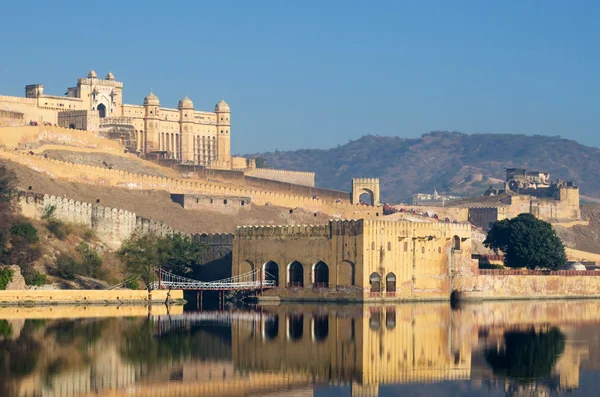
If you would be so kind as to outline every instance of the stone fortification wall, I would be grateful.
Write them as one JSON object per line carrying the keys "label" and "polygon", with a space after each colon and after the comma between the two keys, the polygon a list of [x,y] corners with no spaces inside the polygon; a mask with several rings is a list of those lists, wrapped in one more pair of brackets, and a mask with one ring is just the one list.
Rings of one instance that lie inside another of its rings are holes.
{"label": "stone fortification wall", "polygon": [[557,200],[550,198],[539,198],[531,196],[514,195],[504,200],[508,205],[506,209],[506,217],[510,218],[515,217],[522,213],[530,213],[540,219],[550,222],[581,219],[579,204],[579,193],[578,188],[565,187],[560,189],[561,199]]}
{"label": "stone fortification wall", "polygon": [[87,110],[67,110],[58,112],[58,125],[64,128],[92,131],[97,131],[99,128],[100,119],[98,113]]}
{"label": "stone fortification wall", "polygon": [[36,194],[29,192],[19,192],[19,201],[23,215],[35,219],[40,219],[50,207],[54,208],[53,215],[61,221],[84,225],[92,229],[101,241],[114,248],[119,247],[122,241],[128,238],[134,233],[138,231],[143,233],[152,232],[160,236],[172,234],[175,230],[162,223],[138,216],[132,212],[120,209],[106,207],[96,204],[82,202],[64,197]]}
{"label": "stone fortification wall", "polygon": [[[258,175],[250,174],[248,172],[239,170],[224,170],[202,169],[197,173],[202,177],[225,182],[230,182],[243,185],[247,187],[256,189],[276,192],[284,194],[289,194],[312,197],[316,196],[324,200],[340,200],[350,203],[350,194],[346,192],[322,188],[317,188],[311,185],[304,185],[291,182],[275,180]],[[269,170],[273,172],[279,170]],[[281,171],[284,172],[293,172],[291,171]]]}
{"label": "stone fortification wall", "polygon": [[36,121],[40,123],[48,122],[46,123],[56,124],[58,120],[57,111],[52,109],[38,108],[36,99],[30,98],[6,96],[0,95],[0,110],[16,112],[22,113],[25,121]]}
{"label": "stone fortification wall", "polygon": [[557,298],[579,298],[600,297],[600,272],[590,271],[562,271],[545,273],[539,272],[526,272],[495,270],[480,270],[478,275],[462,277],[456,277],[453,282],[454,291],[459,291],[465,299],[534,299]]}
{"label": "stone fortification wall", "polygon": [[[143,290],[12,290],[8,291],[4,290],[0,292],[0,305],[4,304],[8,305],[23,304],[85,304],[128,303],[137,304],[164,303],[167,297],[168,290],[157,290],[150,293]],[[170,299],[177,301],[183,300],[183,290],[172,290],[170,293]]]}
{"label": "stone fortification wall", "polygon": [[293,239],[318,238],[328,239],[331,235],[329,225],[294,225],[272,226],[268,225],[266,226],[240,226],[236,228],[236,239],[254,240],[258,239],[259,240],[272,238]]}
{"label": "stone fortification wall", "polygon": [[65,145],[100,149],[112,152],[123,153],[123,148],[116,142],[96,136],[94,132],[82,131],[53,126],[40,125],[34,126],[0,127],[0,145],[4,145],[8,148],[26,148],[31,144],[37,144],[41,142],[51,142],[58,145]]}
{"label": "stone fortification wall", "polygon": [[315,186],[315,172],[309,172],[293,171],[261,168],[249,169],[251,170],[244,171],[246,175],[266,179],[311,187]]}
{"label": "stone fortification wall", "polygon": [[472,207],[468,209],[468,221],[472,224],[485,230],[489,230],[490,224],[495,222],[506,218],[506,207]]}
{"label": "stone fortification wall", "polygon": [[355,218],[377,216],[382,215],[381,207],[376,207],[353,205],[346,202],[337,202],[319,198],[263,191],[256,189],[229,187],[210,182],[168,178],[137,174],[123,171],[70,163],[46,158],[21,152],[5,150],[0,148],[0,158],[11,160],[24,165],[55,178],[60,178],[76,182],[125,188],[145,190],[152,189],[168,191],[172,193],[197,193],[228,196],[250,196],[256,206],[268,204],[291,208],[299,206],[307,210],[322,211],[348,218]]}
{"label": "stone fortification wall", "polygon": [[228,213],[236,213],[240,210],[249,210],[251,207],[251,197],[223,196],[209,195],[187,194],[171,194],[171,200],[186,209],[193,210],[210,210]]}
{"label": "stone fortification wall", "polygon": [[460,222],[469,222],[469,213],[468,208],[454,207],[420,206],[398,205],[392,206],[398,210],[403,209],[406,211],[414,210],[416,214],[423,214],[427,213],[430,217],[437,213],[439,219],[443,221],[446,217],[452,221],[456,220],[456,221]]}
{"label": "stone fortification wall", "polygon": [[4,118],[18,120],[24,120],[24,113],[22,112],[12,111],[0,109],[0,118]]}

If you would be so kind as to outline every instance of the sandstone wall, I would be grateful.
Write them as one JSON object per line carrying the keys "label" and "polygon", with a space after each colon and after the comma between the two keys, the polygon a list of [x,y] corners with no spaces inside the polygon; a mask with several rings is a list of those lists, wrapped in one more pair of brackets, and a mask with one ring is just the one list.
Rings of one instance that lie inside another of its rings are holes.
{"label": "sandstone wall", "polygon": [[186,209],[193,210],[205,210],[218,211],[222,213],[238,213],[239,210],[250,210],[251,206],[251,197],[222,196],[206,195],[184,194],[171,194],[171,200]]}
{"label": "sandstone wall", "polygon": [[430,217],[437,213],[439,219],[443,220],[448,217],[451,221],[465,222],[469,222],[469,213],[468,208],[454,207],[421,206],[399,205],[392,206],[398,209],[398,210],[403,209],[407,211],[414,210],[417,214],[424,213],[428,213]]}
{"label": "sandstone wall", "polygon": [[0,109],[2,110],[22,113],[25,121],[36,121],[40,123],[48,122],[52,124],[57,124],[57,111],[53,109],[38,108],[37,99],[32,98],[5,96],[0,94]]}
{"label": "sandstone wall", "polygon": [[173,193],[201,193],[214,195],[235,196],[250,196],[256,205],[270,204],[290,208],[301,207],[310,211],[322,211],[337,216],[348,218],[361,218],[374,217],[382,215],[382,207],[377,207],[354,205],[347,202],[336,202],[330,199],[271,192],[258,189],[231,187],[212,182],[184,179],[175,179],[131,173],[119,170],[112,170],[104,168],[70,163],[51,159],[16,151],[11,151],[0,148],[0,158],[11,160],[53,177],[81,183],[121,187],[121,188],[146,190],[150,189],[163,190]]}
{"label": "sandstone wall", "polygon": [[311,187],[315,186],[315,172],[308,172],[294,171],[260,168],[256,168],[245,171],[245,175],[266,179]]}
{"label": "sandstone wall", "polygon": [[457,276],[453,282],[454,290],[460,291],[465,299],[536,299],[559,298],[581,298],[600,297],[600,272],[590,271],[563,271],[551,272],[545,276],[540,272],[519,273],[514,271],[492,270],[479,270],[479,275],[463,277]]}
{"label": "sandstone wall", "polygon": [[[0,291],[0,304],[23,304],[50,303],[54,304],[67,303],[87,304],[96,303],[138,303],[142,304],[155,303],[161,303],[165,301],[168,291],[164,290],[158,290],[150,292],[139,290],[11,290],[9,291]],[[171,290],[171,300],[179,300],[183,299],[183,290]]]}

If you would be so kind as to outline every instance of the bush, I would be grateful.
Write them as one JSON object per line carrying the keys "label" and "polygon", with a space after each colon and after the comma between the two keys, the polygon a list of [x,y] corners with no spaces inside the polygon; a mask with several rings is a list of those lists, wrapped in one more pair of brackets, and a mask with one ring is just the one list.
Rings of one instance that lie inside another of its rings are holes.
{"label": "bush", "polygon": [[6,286],[12,281],[13,277],[13,272],[10,268],[6,267],[0,270],[0,290],[5,290]]}
{"label": "bush", "polygon": [[92,277],[98,277],[100,272],[102,261],[98,253],[92,248],[88,244],[81,242],[77,247],[77,251],[82,257],[82,261],[79,267],[80,273],[82,275]]}
{"label": "bush", "polygon": [[56,262],[56,268],[58,276],[65,279],[69,280],[73,280],[77,274],[78,265],[77,261],[73,258],[64,254],[62,254],[57,257]]}
{"label": "bush", "polygon": [[47,276],[44,274],[37,271],[34,271],[26,277],[24,274],[24,278],[27,285],[34,286],[42,286],[47,284]]}
{"label": "bush", "polygon": [[138,290],[140,289],[139,282],[137,279],[131,279],[126,282],[125,287],[132,290]]}
{"label": "bush", "polygon": [[65,240],[68,235],[70,234],[71,230],[69,226],[63,222],[59,220],[55,219],[49,219],[46,224],[47,228],[54,236],[60,240]]}
{"label": "bush", "polygon": [[37,231],[34,226],[30,223],[26,222],[17,223],[13,224],[11,228],[11,232],[12,236],[16,236],[23,237],[27,242],[31,243],[35,243],[39,241],[38,234],[37,236]]}

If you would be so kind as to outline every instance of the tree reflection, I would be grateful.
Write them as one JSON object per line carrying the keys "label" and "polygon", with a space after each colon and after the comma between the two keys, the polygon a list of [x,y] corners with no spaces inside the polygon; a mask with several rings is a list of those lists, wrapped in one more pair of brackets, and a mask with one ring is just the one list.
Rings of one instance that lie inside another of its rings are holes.
{"label": "tree reflection", "polygon": [[556,326],[543,331],[537,332],[533,329],[529,331],[522,332],[514,331],[504,333],[504,349],[486,349],[485,354],[486,361],[492,368],[495,375],[503,375],[521,380],[530,381],[536,378],[546,378],[550,376],[557,359],[564,350],[565,336]]}

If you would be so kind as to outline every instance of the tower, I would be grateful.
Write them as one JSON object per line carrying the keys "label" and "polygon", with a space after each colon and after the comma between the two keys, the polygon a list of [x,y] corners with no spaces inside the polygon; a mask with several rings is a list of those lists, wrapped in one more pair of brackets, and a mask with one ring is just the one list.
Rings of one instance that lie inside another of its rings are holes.
{"label": "tower", "polygon": [[215,112],[217,115],[217,160],[221,167],[225,166],[229,167],[231,162],[230,147],[230,119],[231,113],[229,105],[222,99],[215,105]]}
{"label": "tower", "polygon": [[159,99],[152,91],[144,98],[144,130],[138,140],[139,149],[143,152],[148,152],[158,150],[160,149],[165,150],[164,148],[160,148],[159,139],[159,123],[158,119],[159,115],[159,108],[160,104]]}
{"label": "tower", "polygon": [[375,206],[379,205],[380,197],[379,178],[353,178],[352,181],[352,197],[351,195],[352,204],[360,204],[360,196],[365,193],[370,196],[371,204]]}
{"label": "tower", "polygon": [[186,161],[187,160],[195,160],[196,148],[194,144],[194,106],[192,101],[186,96],[179,101],[178,106],[180,113],[180,137],[181,147],[180,160]]}

